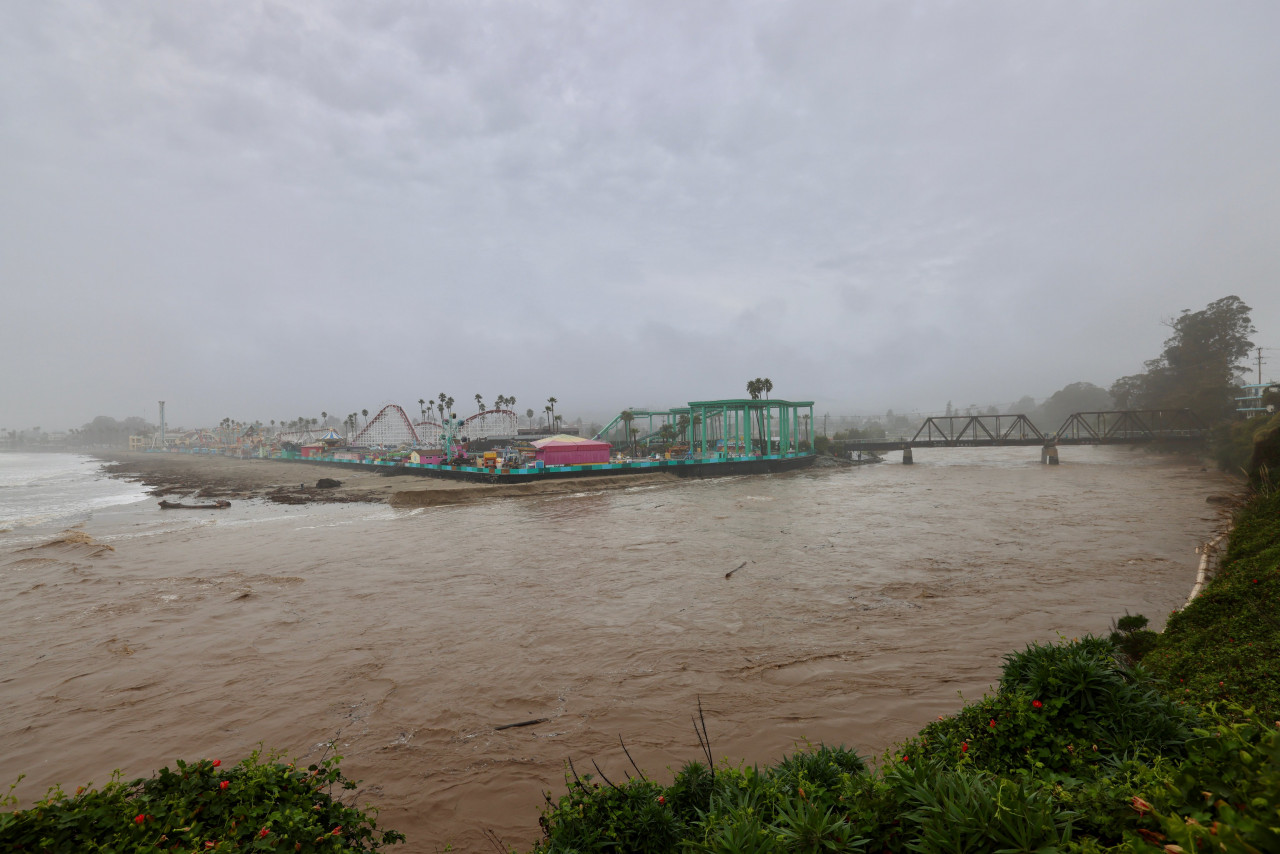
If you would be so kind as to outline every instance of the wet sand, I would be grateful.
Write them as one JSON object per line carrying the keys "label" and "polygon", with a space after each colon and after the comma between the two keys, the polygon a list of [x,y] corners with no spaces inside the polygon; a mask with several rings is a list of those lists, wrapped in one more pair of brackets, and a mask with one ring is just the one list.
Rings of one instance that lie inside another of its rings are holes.
{"label": "wet sand", "polygon": [[[155,496],[181,496],[193,499],[242,499],[259,498],[283,504],[369,502],[404,507],[428,507],[507,497],[577,493],[586,488],[594,490],[673,482],[679,479],[668,473],[551,480],[541,483],[499,485],[474,483],[405,473],[382,474],[339,464],[326,465],[282,460],[242,459],[210,455],[122,453],[97,456],[105,461],[108,474],[146,484]],[[339,487],[321,488],[316,484],[324,478],[340,481]]]}

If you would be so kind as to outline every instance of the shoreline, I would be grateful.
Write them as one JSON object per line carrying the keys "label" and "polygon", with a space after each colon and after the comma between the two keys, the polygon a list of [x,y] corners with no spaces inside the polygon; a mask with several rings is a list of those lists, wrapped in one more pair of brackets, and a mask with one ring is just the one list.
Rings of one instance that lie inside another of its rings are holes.
{"label": "shoreline", "polygon": [[[304,465],[282,460],[240,459],[211,455],[148,454],[135,452],[89,453],[101,462],[105,475],[144,484],[154,497],[177,496],[194,499],[263,500],[289,505],[316,503],[379,503],[401,508],[417,508],[468,503],[493,498],[564,494],[679,482],[680,478],[669,473],[619,475],[615,477],[566,478],[537,483],[500,485],[428,478],[410,474],[372,472],[339,465],[325,466],[322,462]],[[330,476],[341,485],[334,487],[321,487],[317,484]]]}

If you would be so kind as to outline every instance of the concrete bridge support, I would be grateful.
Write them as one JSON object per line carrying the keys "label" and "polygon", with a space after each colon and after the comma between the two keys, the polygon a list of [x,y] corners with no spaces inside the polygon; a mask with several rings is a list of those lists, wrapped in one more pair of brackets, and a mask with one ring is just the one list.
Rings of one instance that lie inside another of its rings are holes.
{"label": "concrete bridge support", "polygon": [[1042,464],[1059,465],[1059,460],[1058,449],[1055,442],[1048,442],[1042,448],[1041,460]]}
{"label": "concrete bridge support", "polygon": [[912,449],[909,447],[903,449],[902,464],[905,465],[909,465],[913,464]]}

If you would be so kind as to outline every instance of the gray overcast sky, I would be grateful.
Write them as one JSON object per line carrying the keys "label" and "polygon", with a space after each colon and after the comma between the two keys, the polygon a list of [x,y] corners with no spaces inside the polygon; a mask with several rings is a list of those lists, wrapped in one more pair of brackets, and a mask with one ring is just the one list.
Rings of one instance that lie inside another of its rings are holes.
{"label": "gray overcast sky", "polygon": [[855,413],[1008,402],[1083,380],[1105,386],[1157,354],[1168,331],[1160,321],[1233,293],[1253,307],[1260,345],[1273,343],[1280,301],[1280,2],[1191,2],[421,2],[15,0],[0,3],[0,427],[62,429],[101,415],[154,417],[163,398],[171,425],[348,413],[450,392],[469,413],[475,393],[516,395],[521,412],[555,394],[568,417],[744,394],[748,378],[770,376],[776,397],[817,400],[819,412]]}

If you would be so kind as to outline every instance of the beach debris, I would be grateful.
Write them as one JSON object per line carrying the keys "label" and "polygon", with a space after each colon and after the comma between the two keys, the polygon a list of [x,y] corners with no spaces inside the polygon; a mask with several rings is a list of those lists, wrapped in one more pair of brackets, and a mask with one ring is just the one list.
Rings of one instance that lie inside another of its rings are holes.
{"label": "beach debris", "polygon": [[744,560],[743,562],[736,567],[725,574],[726,579],[730,578],[733,574],[745,566],[748,562]]}
{"label": "beach debris", "polygon": [[513,728],[517,728],[529,726],[549,721],[549,718],[538,718],[519,722],[501,725],[494,727],[494,731],[499,731]]}
{"label": "beach debris", "polygon": [[203,504],[187,504],[179,502],[173,502],[166,500],[161,500],[158,504],[161,509],[225,509],[231,506],[230,501],[221,499],[211,503]]}
{"label": "beach debris", "polygon": [[316,488],[323,489],[337,488],[342,486],[341,481],[329,478],[320,478],[316,484]]}

